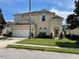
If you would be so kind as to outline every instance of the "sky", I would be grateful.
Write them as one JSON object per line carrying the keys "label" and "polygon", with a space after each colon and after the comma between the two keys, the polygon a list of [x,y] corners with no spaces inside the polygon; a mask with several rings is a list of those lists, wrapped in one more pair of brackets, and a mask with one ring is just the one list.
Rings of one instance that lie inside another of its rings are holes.
{"label": "sky", "polygon": [[[55,12],[56,14],[61,16],[65,18],[68,16],[66,15],[72,14],[75,7],[74,6],[74,0],[32,0],[32,11],[42,10],[43,9],[47,9],[51,11],[51,12]],[[24,13],[28,12],[29,8],[28,10],[28,4],[29,0],[0,0],[0,8],[2,9],[4,17],[6,21],[13,21],[14,17],[13,15],[19,13]],[[64,20],[64,22],[65,22],[65,21]]]}

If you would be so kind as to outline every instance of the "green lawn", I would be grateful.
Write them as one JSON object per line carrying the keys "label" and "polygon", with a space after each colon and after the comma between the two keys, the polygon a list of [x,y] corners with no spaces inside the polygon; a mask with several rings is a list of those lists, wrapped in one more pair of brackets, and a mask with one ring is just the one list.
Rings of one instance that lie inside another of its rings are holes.
{"label": "green lawn", "polygon": [[75,41],[71,41],[71,40],[65,38],[63,39],[57,39],[59,40],[55,39],[44,39],[38,38],[35,38],[31,39],[26,39],[22,41],[16,43],[27,44],[42,45],[51,46],[55,46],[68,47],[72,47],[70,48],[74,47],[78,47],[75,43]]}

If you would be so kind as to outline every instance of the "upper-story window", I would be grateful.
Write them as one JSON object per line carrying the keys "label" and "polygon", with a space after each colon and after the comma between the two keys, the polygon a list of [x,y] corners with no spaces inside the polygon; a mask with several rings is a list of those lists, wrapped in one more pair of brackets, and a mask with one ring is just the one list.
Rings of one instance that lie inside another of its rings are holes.
{"label": "upper-story window", "polygon": [[42,21],[46,21],[46,15],[43,15],[42,17]]}

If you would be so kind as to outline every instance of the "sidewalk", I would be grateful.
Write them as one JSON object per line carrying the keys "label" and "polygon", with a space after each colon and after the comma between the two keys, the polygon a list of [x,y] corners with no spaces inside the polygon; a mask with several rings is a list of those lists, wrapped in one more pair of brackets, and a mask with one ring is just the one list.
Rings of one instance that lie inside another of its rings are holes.
{"label": "sidewalk", "polygon": [[39,45],[27,44],[19,44],[17,43],[12,45],[18,45],[29,46],[38,47],[42,47],[53,48],[61,48],[57,46],[51,46]]}
{"label": "sidewalk", "polygon": [[51,48],[57,48],[68,49],[79,49],[79,48],[70,48],[64,47],[54,46],[50,46],[40,45],[28,44],[23,44],[15,43],[11,45],[20,45],[27,46],[36,47],[40,47]]}

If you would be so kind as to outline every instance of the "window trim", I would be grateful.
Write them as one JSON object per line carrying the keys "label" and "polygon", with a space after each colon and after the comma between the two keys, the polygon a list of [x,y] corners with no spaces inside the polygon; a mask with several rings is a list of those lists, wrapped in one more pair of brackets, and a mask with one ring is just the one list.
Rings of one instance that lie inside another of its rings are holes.
{"label": "window trim", "polygon": [[[41,21],[42,21],[42,17],[45,16],[45,22],[47,19],[47,15],[41,15],[40,20]],[[43,20],[43,22],[44,22],[44,21]]]}

